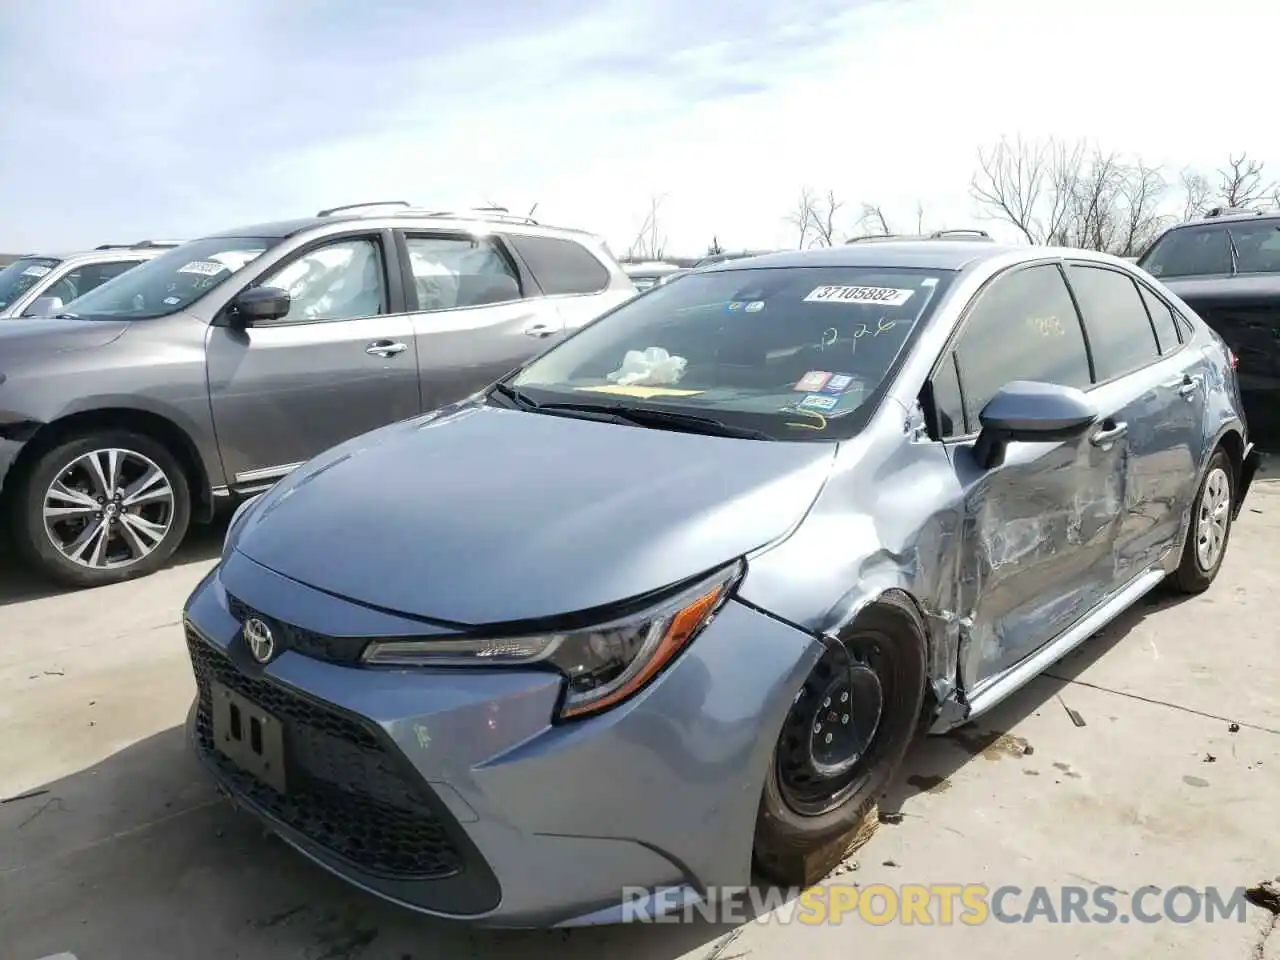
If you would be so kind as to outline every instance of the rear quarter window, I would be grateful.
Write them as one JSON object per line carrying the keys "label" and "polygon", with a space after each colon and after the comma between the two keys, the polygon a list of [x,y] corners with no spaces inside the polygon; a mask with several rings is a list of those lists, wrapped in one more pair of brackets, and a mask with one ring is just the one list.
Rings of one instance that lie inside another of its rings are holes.
{"label": "rear quarter window", "polygon": [[561,238],[511,235],[507,238],[526,264],[545,294],[550,295],[577,295],[598,293],[609,287],[610,273],[601,261],[583,246],[575,241]]}

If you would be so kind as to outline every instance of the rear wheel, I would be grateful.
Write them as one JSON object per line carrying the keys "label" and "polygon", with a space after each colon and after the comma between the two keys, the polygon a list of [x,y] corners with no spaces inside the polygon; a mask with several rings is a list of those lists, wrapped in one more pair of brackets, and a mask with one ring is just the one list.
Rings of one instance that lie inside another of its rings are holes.
{"label": "rear wheel", "polygon": [[185,535],[190,519],[190,497],[187,479],[179,463],[163,445],[147,436],[124,431],[104,431],[67,439],[41,455],[31,467],[12,504],[15,545],[43,576],[73,587],[89,587],[136,578],[155,571],[169,559]]}
{"label": "rear wheel", "polygon": [[759,869],[779,883],[807,886],[823,878],[843,859],[864,818],[895,775],[918,728],[925,686],[925,627],[917,611],[906,597],[890,593],[863,612],[841,642],[832,644],[814,668],[793,703],[778,740],[763,791],[755,833],[754,856]]}
{"label": "rear wheel", "polygon": [[1196,497],[1187,536],[1179,566],[1170,579],[1174,589],[1186,594],[1197,594],[1207,589],[1216,577],[1224,559],[1231,531],[1236,472],[1233,464],[1225,451],[1220,448],[1213,454]]}

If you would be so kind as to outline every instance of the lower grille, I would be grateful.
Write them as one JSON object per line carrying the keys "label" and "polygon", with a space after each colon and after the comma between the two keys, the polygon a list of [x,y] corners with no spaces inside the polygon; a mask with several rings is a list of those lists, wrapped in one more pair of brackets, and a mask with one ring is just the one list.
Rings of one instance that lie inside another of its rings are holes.
{"label": "lower grille", "polygon": [[[327,850],[369,874],[391,879],[443,879],[463,871],[463,858],[417,787],[401,776],[386,749],[372,731],[347,716],[325,708],[268,681],[243,674],[227,658],[188,628],[187,642],[199,691],[195,734],[200,749],[233,791]],[[210,682],[214,680],[272,713],[284,725],[287,765],[287,793],[283,794],[243,770],[214,748]]]}

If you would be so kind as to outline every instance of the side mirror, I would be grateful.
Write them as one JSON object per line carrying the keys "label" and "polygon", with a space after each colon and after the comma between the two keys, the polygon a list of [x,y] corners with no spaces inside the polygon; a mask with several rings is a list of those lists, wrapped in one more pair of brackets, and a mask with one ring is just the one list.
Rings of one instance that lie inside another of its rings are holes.
{"label": "side mirror", "polygon": [[31,306],[21,315],[25,317],[44,318],[54,317],[64,309],[64,301],[58,297],[40,297],[35,300]]}
{"label": "side mirror", "polygon": [[272,322],[286,316],[289,312],[292,303],[290,294],[283,289],[272,287],[255,287],[243,291],[233,299],[229,316],[232,322],[240,326],[249,327]]}
{"label": "side mirror", "polygon": [[993,468],[1002,462],[1005,449],[1009,442],[1047,442],[1067,440],[1079,436],[1098,420],[1098,415],[1086,395],[1078,389],[1052,384],[1028,381],[1014,381],[1002,388],[980,413],[981,430],[974,449],[975,456],[983,469]]}

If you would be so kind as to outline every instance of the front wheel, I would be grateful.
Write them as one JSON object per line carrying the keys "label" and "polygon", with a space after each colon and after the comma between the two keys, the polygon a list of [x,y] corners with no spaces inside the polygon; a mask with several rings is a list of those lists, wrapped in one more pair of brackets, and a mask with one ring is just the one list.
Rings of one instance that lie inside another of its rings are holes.
{"label": "front wheel", "polygon": [[761,872],[782,884],[808,886],[821,880],[843,859],[869,811],[894,777],[919,727],[926,675],[926,629],[913,604],[904,596],[890,594],[881,598],[860,615],[849,633],[827,649],[794,700],[777,743],[762,794],[755,834],[754,859]]}
{"label": "front wheel", "polygon": [[16,546],[43,576],[66,585],[84,588],[122,581],[152,573],[170,558],[185,535],[190,519],[190,488],[180,464],[163,445],[147,436],[125,431],[103,431],[67,439],[41,455],[28,472],[12,504]]}

